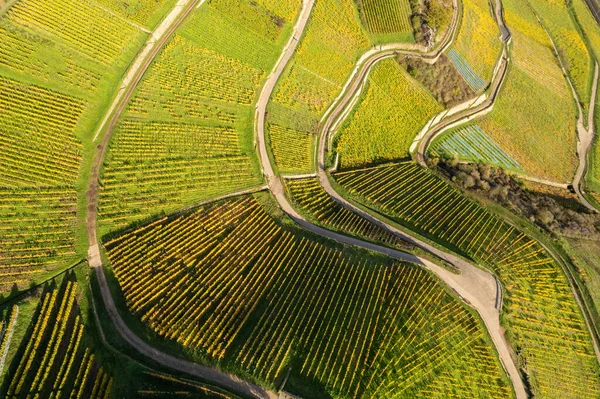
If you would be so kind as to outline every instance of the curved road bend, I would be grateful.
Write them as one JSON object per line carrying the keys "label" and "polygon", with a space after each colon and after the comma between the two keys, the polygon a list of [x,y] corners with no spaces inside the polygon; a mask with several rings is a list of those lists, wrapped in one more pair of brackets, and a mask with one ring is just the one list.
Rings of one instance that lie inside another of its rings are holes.
{"label": "curved road bend", "polygon": [[276,399],[278,394],[242,380],[230,374],[181,359],[155,349],[132,332],[125,323],[118,312],[108,285],[102,264],[96,232],[97,220],[97,206],[99,183],[98,177],[106,149],[110,141],[111,134],[120,116],[145,72],[164,45],[190,12],[206,0],[180,0],[170,14],[163,20],[150,37],[146,46],[132,65],[123,82],[114,104],[109,109],[101,125],[102,126],[110,119],[105,133],[97,149],[92,167],[88,189],[86,193],[88,201],[86,220],[86,228],[89,242],[88,257],[90,266],[95,270],[104,304],[111,320],[122,338],[140,353],[172,369],[189,374],[235,392],[239,392],[252,397],[264,399]]}
{"label": "curved road bend", "polygon": [[[387,255],[397,259],[424,266],[433,272],[450,287],[455,290],[462,299],[476,309],[482,318],[498,351],[500,359],[513,384],[518,399],[527,399],[525,389],[514,361],[511,356],[511,351],[503,336],[499,320],[498,300],[497,296],[501,291],[494,276],[488,272],[481,270],[454,256],[435,249],[437,253],[461,269],[462,274],[456,275],[426,259],[333,232],[310,223],[294,210],[285,195],[282,181],[274,172],[268,153],[265,137],[265,120],[266,108],[277,81],[294,53],[307,22],[315,0],[304,0],[304,6],[292,37],[278,63],[269,76],[258,100],[256,114],[256,136],[261,164],[270,189],[282,210],[293,220],[302,227],[314,233],[347,245],[355,246]],[[324,171],[321,159],[324,155],[319,151],[319,175],[321,179]],[[335,117],[329,117],[327,125],[330,126]],[[360,68],[363,77],[366,68]],[[325,140],[321,139],[320,146],[324,146]],[[417,242],[414,238],[407,236],[413,242]],[[383,224],[390,229],[393,227]],[[353,95],[349,93],[345,97]]]}
{"label": "curved road bend", "polygon": [[[411,255],[413,263],[421,265],[432,271],[443,281],[452,288],[478,312],[488,330],[503,365],[513,384],[518,399],[523,399],[527,398],[524,386],[514,360],[511,355],[512,352],[504,338],[503,331],[499,321],[502,290],[496,278],[491,274],[450,253],[445,252],[386,223],[359,208],[342,197],[332,187],[325,169],[325,151],[327,130],[336,118],[335,111],[327,120],[322,131],[319,143],[318,164],[318,172],[320,183],[325,190],[336,202],[374,224],[407,241],[447,261],[455,266],[461,271],[461,275],[456,275],[444,269],[425,259]],[[310,224],[294,211],[285,209],[291,208],[283,192],[283,188],[279,188],[281,182],[274,176],[274,182],[270,184],[270,188],[278,191],[277,199],[280,205],[296,222],[309,230],[344,243],[355,245],[392,256],[402,260],[396,253],[390,253],[391,250],[357,240],[344,237],[344,241],[340,240],[337,234]],[[360,242],[347,242],[351,240]],[[347,95],[351,98],[351,93]]]}
{"label": "curved road bend", "polygon": [[597,92],[599,73],[598,63],[595,63],[595,70],[589,109],[588,114],[588,120],[587,129],[583,124],[583,119],[581,107],[578,103],[580,115],[577,125],[578,138],[577,151],[579,158],[579,164],[572,185],[580,201],[585,207],[594,212],[599,212],[586,198],[581,188],[581,181],[584,177],[586,173],[588,160],[588,151],[592,146],[595,134],[595,126],[594,121],[595,105],[597,98]]}
{"label": "curved road bend", "polygon": [[[458,9],[459,5],[458,0],[454,0],[452,5],[454,10],[451,22],[442,39],[433,49],[426,49],[423,45],[404,43],[391,43],[377,46],[370,49],[363,53],[356,63],[356,65],[339,94],[334,100],[322,117],[321,122],[325,121],[341,99],[345,96],[349,87],[356,79],[356,77],[363,68],[363,64],[370,61],[372,57],[377,56],[378,60],[398,54],[411,55],[416,56],[429,63],[435,63],[444,51],[451,45],[455,35],[460,21]],[[356,92],[354,88],[351,92]],[[358,82],[362,82],[361,78]]]}

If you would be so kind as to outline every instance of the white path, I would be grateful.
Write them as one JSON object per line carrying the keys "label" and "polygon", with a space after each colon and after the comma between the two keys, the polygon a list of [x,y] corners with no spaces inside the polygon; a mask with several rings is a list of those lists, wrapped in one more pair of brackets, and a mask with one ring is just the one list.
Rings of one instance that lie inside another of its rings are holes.
{"label": "white path", "polygon": [[[296,26],[292,40],[288,45],[277,66],[269,76],[258,101],[256,112],[256,137],[262,167],[270,189],[282,210],[293,220],[302,227],[314,233],[347,245],[356,246],[420,265],[430,270],[455,291],[481,315],[499,354],[502,363],[513,383],[518,399],[527,399],[525,389],[512,356],[510,348],[503,336],[503,331],[499,322],[499,311],[502,291],[495,277],[490,273],[476,267],[461,259],[427,244],[376,219],[346,201],[331,188],[324,166],[325,148],[329,129],[351,99],[370,69],[376,62],[392,53],[403,49],[402,45],[391,46],[393,50],[385,49],[378,51],[368,50],[368,56],[361,58],[360,64],[351,75],[342,93],[323,119],[324,126],[319,144],[318,160],[320,181],[324,188],[336,201],[374,223],[447,260],[461,270],[461,275],[456,275],[426,259],[413,255],[336,233],[310,223],[294,209],[286,196],[281,178],[275,174],[270,159],[265,137],[265,120],[266,108],[277,81],[294,52],[309,15],[301,14],[300,24]],[[303,5],[312,7],[314,0],[305,0]],[[415,46],[409,45],[408,50],[413,51]]]}

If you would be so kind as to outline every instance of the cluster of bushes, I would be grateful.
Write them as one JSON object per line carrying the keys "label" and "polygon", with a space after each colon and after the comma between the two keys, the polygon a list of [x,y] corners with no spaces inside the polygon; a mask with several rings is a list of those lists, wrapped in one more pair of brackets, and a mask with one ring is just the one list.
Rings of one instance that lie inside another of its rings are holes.
{"label": "cluster of bushes", "polygon": [[415,41],[430,48],[434,45],[438,33],[443,33],[450,23],[453,12],[452,0],[409,0],[412,13],[410,18],[414,33]]}
{"label": "cluster of bushes", "polygon": [[474,97],[476,94],[457,70],[449,59],[443,53],[434,64],[429,64],[418,58],[399,54],[396,58],[397,62],[406,69],[409,74],[427,88],[441,105],[448,108]]}
{"label": "cluster of bushes", "polygon": [[439,171],[461,188],[475,193],[497,202],[515,213],[525,217],[537,225],[550,232],[565,236],[596,238],[600,237],[600,216],[591,213],[575,199],[533,191],[526,188],[520,180],[507,173],[503,169],[484,164],[461,163],[454,159],[442,159],[433,157],[429,159],[431,166],[437,166]]}

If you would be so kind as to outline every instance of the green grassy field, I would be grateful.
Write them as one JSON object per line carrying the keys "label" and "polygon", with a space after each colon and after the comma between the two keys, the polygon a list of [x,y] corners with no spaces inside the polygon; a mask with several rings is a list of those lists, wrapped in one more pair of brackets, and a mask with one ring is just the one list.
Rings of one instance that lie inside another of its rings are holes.
{"label": "green grassy field", "polygon": [[251,197],[242,197],[157,220],[105,243],[109,259],[130,310],[164,339],[178,342],[184,350],[196,352],[225,368],[269,386],[292,369],[286,389],[306,397],[321,397],[325,395],[377,397],[396,395],[428,398],[432,391],[442,395],[451,392],[466,399],[483,391],[494,397],[511,397],[511,391],[478,318],[440,285],[432,275],[417,267],[387,261],[292,234],[273,220],[258,201]]}
{"label": "green grassy field", "polygon": [[580,310],[574,298],[567,279],[561,268],[541,245],[511,225],[462,195],[460,191],[412,163],[403,163],[334,174],[336,181],[346,193],[365,205],[422,234],[449,247],[491,269],[498,275],[506,291],[502,319],[507,329],[507,336],[514,347],[518,348],[519,364],[524,365],[534,394],[541,397],[588,398],[598,397],[600,375],[590,336]]}
{"label": "green grassy field", "polygon": [[340,167],[346,168],[407,157],[409,148],[415,136],[430,118],[443,109],[425,88],[411,78],[394,59],[387,59],[378,63],[370,74],[367,87],[352,113],[341,127],[337,137],[335,148],[340,157]]}
{"label": "green grassy field", "polygon": [[85,237],[82,233],[81,209],[85,206],[83,194],[87,167],[91,161],[93,129],[114,94],[114,87],[145,38],[146,34],[114,15],[85,1],[68,0],[61,2],[20,0],[3,9],[0,19],[0,106],[4,110],[0,122],[0,240],[0,265],[3,270],[0,279],[0,291],[7,291],[15,284],[22,289],[43,274],[72,263],[85,252]]}
{"label": "green grassy field", "polygon": [[258,185],[262,182],[257,157],[253,148],[253,131],[254,103],[268,72],[276,60],[290,29],[283,18],[275,18],[271,11],[249,1],[217,0],[203,5],[184,24],[156,60],[137,89],[114,133],[102,172],[99,215],[102,234],[165,211],[173,210],[197,201]]}

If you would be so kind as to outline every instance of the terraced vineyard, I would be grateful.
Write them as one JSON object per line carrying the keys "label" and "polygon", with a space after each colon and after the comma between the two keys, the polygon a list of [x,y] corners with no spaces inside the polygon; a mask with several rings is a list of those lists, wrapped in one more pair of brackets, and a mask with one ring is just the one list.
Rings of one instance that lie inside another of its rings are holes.
{"label": "terraced vineyard", "polygon": [[172,397],[191,397],[205,399],[236,399],[239,397],[209,386],[184,380],[165,374],[148,371],[143,374],[144,380],[139,388],[136,392],[136,398],[158,398],[167,396]]}
{"label": "terraced vineyard", "polygon": [[338,204],[324,191],[317,178],[307,178],[305,179],[291,179],[286,181],[286,185],[289,195],[293,202],[303,209],[310,217],[325,227],[344,233],[348,233],[368,240],[382,243],[387,245],[402,248],[408,245],[394,235],[371,223]]}
{"label": "terraced vineyard", "polygon": [[152,28],[158,21],[165,12],[164,10],[173,5],[174,0],[138,0],[134,2],[126,2],[115,0],[97,0],[97,3],[106,8],[135,23],[140,24],[148,28]]}
{"label": "terraced vineyard", "polygon": [[66,278],[60,288],[48,288],[45,292],[26,336],[22,342],[17,356],[3,386],[3,397],[11,398],[40,397],[61,397],[65,396],[81,398],[103,398],[110,397],[112,377],[105,373],[96,360],[94,355],[87,346],[77,300],[78,290],[77,283]]}
{"label": "terraced vineyard", "polygon": [[455,66],[459,72],[472,89],[476,92],[479,92],[486,88],[486,83],[472,68],[468,63],[466,59],[462,56],[453,48],[448,51],[447,56]]}
{"label": "terraced vineyard", "polygon": [[[426,398],[431,391],[454,392],[457,397],[471,398],[475,392],[486,392],[493,397],[511,397],[511,393],[478,319],[439,285],[431,275],[419,268],[402,264],[390,264],[296,236],[280,227],[252,197],[243,197],[157,220],[105,243],[114,272],[130,309],[156,333],[268,384],[294,366],[288,384],[302,385],[305,380],[317,381],[331,394],[346,397],[354,396],[377,397],[399,394]],[[460,384],[461,379],[469,379],[470,384]]]}
{"label": "terraced vineyard", "polygon": [[385,59],[375,66],[368,81],[368,86],[363,98],[359,101],[353,113],[343,124],[336,138],[336,150],[340,157],[340,165],[344,168],[407,157],[410,145],[417,134],[430,118],[443,109],[425,88],[411,78],[394,59]]}
{"label": "terraced vineyard", "polygon": [[74,262],[80,249],[78,203],[79,198],[77,189],[89,144],[88,132],[105,100],[112,95],[111,83],[119,78],[134,48],[140,44],[141,32],[119,18],[86,1],[66,0],[61,2],[21,0],[11,5],[0,17],[0,104],[3,116],[0,121],[0,289],[7,292],[15,283],[20,288],[26,287],[29,281],[38,277],[40,273]]}
{"label": "terraced vineyard", "polygon": [[453,157],[462,160],[476,161],[495,165],[507,169],[514,169],[521,170],[520,165],[509,156],[495,143],[476,125],[468,125],[470,126],[457,128],[442,136],[434,141],[429,148],[430,154]]}
{"label": "terraced vineyard", "polygon": [[589,103],[589,82],[592,72],[592,65],[589,52],[585,42],[580,34],[580,28],[577,26],[572,17],[572,12],[567,4],[557,1],[552,1],[528,0],[527,5],[522,4],[519,13],[528,12],[524,7],[531,7],[535,11],[550,34],[555,43],[558,48],[565,67],[570,77],[579,97],[583,103]]}
{"label": "terraced vineyard", "polygon": [[451,50],[446,54],[452,60],[465,79],[474,90],[478,91],[491,79],[494,66],[501,51],[500,33],[499,28],[491,12],[489,3],[484,0],[462,0],[463,13],[458,33]]}
{"label": "terraced vineyard", "polygon": [[[100,198],[100,220],[103,232],[121,227],[164,210],[172,210],[193,202],[261,184],[257,161],[252,146],[252,130],[253,104],[258,91],[284,39],[282,19],[276,19],[271,11],[249,1],[218,0],[206,4],[180,29],[158,58],[141,83],[115,131],[105,163],[102,179],[103,189]],[[239,33],[237,42],[228,43],[210,29],[224,19],[230,21],[228,27]]]}
{"label": "terraced vineyard", "polygon": [[506,290],[503,313],[503,318],[508,328],[508,338],[514,346],[520,348],[519,358],[526,364],[534,394],[544,397],[577,398],[594,398],[600,393],[599,375],[595,355],[587,328],[567,280],[560,267],[539,243],[503,220],[461,195],[457,190],[410,162],[335,174],[336,181],[354,198],[433,239],[440,241],[490,268],[498,275]]}
{"label": "terraced vineyard", "polygon": [[315,139],[314,135],[287,128],[274,124],[270,124],[270,139],[274,157],[279,161],[278,167],[281,172],[300,172],[313,169],[314,162],[313,155],[314,151]]}
{"label": "terraced vineyard", "polygon": [[576,111],[572,96],[552,51],[550,41],[532,13],[528,9],[522,0],[506,0],[505,5],[507,22],[513,35],[512,66],[492,112],[477,123],[485,133],[530,174],[559,182],[570,182],[575,172],[577,160],[574,150],[576,146],[576,133],[575,129]]}

